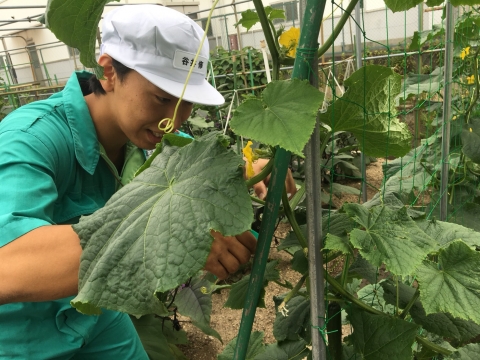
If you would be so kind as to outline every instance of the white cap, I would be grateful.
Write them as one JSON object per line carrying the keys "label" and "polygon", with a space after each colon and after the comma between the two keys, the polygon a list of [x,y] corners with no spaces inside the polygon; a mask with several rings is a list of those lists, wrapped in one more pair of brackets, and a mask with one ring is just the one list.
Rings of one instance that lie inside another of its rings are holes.
{"label": "white cap", "polygon": [[105,15],[102,27],[102,39],[101,54],[107,54],[127,67],[133,69],[159,88],[176,97],[181,95],[190,67],[194,65],[183,99],[190,102],[207,105],[221,105],[225,101],[222,95],[212,86],[205,79],[207,71],[209,54],[209,48],[207,39],[205,40],[196,63],[192,64],[204,33],[200,26],[187,16],[175,10],[157,5],[126,5],[119,7]]}

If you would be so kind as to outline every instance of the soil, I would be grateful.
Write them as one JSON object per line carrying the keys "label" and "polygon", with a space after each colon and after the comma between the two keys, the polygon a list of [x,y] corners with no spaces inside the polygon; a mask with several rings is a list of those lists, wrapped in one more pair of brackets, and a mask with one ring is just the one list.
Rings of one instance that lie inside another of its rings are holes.
{"label": "soil", "polygon": [[[180,318],[182,326],[187,332],[189,344],[179,347],[189,360],[217,360],[217,354],[221,353],[228,342],[237,336],[243,310],[234,310],[223,307],[228,297],[228,289],[224,289],[218,294],[214,294],[211,318],[211,325],[221,336],[223,344],[212,336],[207,336],[190,323],[187,318]],[[264,343],[274,343],[275,339],[273,335],[273,323],[275,319],[275,309],[272,296],[284,293],[285,289],[274,283],[270,282],[266,289],[265,302],[267,308],[257,308],[252,331],[264,331]],[[278,259],[281,279],[294,284],[300,279],[301,275],[290,267],[291,256],[283,251],[277,251],[275,241],[273,241],[269,256],[270,259]],[[367,186],[367,198],[371,199],[381,187],[383,177],[382,166],[383,158],[367,165],[367,183],[371,186]],[[335,197],[333,201],[335,206],[339,207],[345,202],[359,202],[359,196],[346,194],[339,197]],[[290,225],[286,223],[280,223],[274,236],[280,239],[285,238],[290,230]],[[329,268],[329,273],[336,275],[341,271],[343,264],[340,260],[335,262]],[[361,185],[360,181],[347,183],[350,186],[360,189]],[[343,326],[343,336],[350,334],[350,326]]]}

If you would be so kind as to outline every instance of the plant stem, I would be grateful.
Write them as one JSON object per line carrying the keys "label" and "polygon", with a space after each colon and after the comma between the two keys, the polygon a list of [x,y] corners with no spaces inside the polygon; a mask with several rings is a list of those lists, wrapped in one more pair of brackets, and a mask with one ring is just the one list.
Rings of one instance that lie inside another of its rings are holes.
{"label": "plant stem", "polygon": [[250,187],[259,182],[264,180],[271,172],[273,167],[274,160],[273,156],[265,166],[260,173],[249,179],[246,182],[247,187]]}
{"label": "plant stem", "polygon": [[449,350],[435,344],[417,335],[416,337],[416,341],[427,348],[433,351],[447,356],[453,353]]}
{"label": "plant stem", "polygon": [[333,135],[333,131],[331,131],[330,134],[330,136],[326,136],[325,139],[322,143],[320,149],[320,156],[323,156],[323,152],[324,153],[327,146],[330,141],[329,140],[332,135]]}
{"label": "plant stem", "polygon": [[474,66],[475,86],[475,90],[474,101],[473,98],[468,108],[465,113],[466,117],[466,123],[468,124],[471,111],[476,104],[478,100],[480,94],[479,91],[479,85],[480,87],[478,76],[478,58],[480,51],[480,46],[478,46],[474,56]]}
{"label": "plant stem", "polygon": [[303,185],[291,199],[290,202],[290,207],[293,209],[295,209],[301,200],[305,193],[306,189],[305,185]]}
{"label": "plant stem", "polygon": [[350,254],[347,254],[345,258],[344,266],[343,268],[341,277],[340,282],[341,286],[344,287],[347,279],[349,265],[350,259]]}
{"label": "plant stem", "polygon": [[419,297],[420,295],[419,289],[417,288],[412,298],[404,309],[400,315],[400,318],[403,319],[405,318],[411,308]]}
{"label": "plant stem", "polygon": [[[385,316],[390,316],[384,313],[369,306],[361,301],[351,294],[346,291],[334,278],[327,273],[325,277],[328,283],[341,295],[347,300],[353,303],[362,309],[368,312],[373,314]],[[450,355],[452,352],[449,350],[435,344],[417,335],[415,340],[419,343],[435,352],[440,353],[444,355]]]}
{"label": "plant stem", "polygon": [[343,15],[339,20],[333,31],[333,32],[320,48],[318,51],[318,56],[319,58],[328,50],[340,33],[355,7],[359,0],[352,0],[346,9]]}
{"label": "plant stem", "polygon": [[274,69],[278,68],[279,56],[279,52],[277,46],[276,48],[274,37],[276,34],[272,32],[270,28],[269,21],[266,14],[261,0],[253,0],[254,5],[257,13],[264,33],[265,39],[271,55]]}
{"label": "plant stem", "polygon": [[286,288],[290,290],[294,288],[290,286],[289,287],[286,283],[282,283],[277,280],[274,280],[273,282],[282,287]]}
{"label": "plant stem", "polygon": [[293,288],[285,297],[282,303],[286,304],[292,298],[296,295],[303,285],[308,275],[308,273],[306,274],[304,274]]}
{"label": "plant stem", "polygon": [[332,314],[328,320],[327,324],[328,342],[328,347],[330,354],[331,358],[335,360],[342,360],[342,329],[341,308],[340,304],[335,302],[331,302],[328,306],[328,314]]}
{"label": "plant stem", "polygon": [[335,290],[335,291],[349,301],[366,311],[373,314],[380,315],[388,316],[388,315],[380,311],[369,306],[344,289],[332,276],[327,273],[326,272],[325,277],[327,281]]}
{"label": "plant stem", "polygon": [[251,201],[254,202],[255,202],[261,205],[265,205],[265,201],[262,200],[254,196],[250,196]]}
{"label": "plant stem", "polygon": [[294,214],[290,206],[287,193],[285,188],[284,187],[282,194],[282,203],[285,214],[291,225],[293,230],[295,233],[300,244],[304,249],[308,247],[307,241],[306,240],[297,222]]}

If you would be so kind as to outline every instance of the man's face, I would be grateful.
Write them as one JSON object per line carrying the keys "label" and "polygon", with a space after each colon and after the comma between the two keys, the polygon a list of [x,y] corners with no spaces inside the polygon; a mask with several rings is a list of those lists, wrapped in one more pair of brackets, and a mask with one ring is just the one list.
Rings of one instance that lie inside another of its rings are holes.
{"label": "man's face", "polygon": [[[116,121],[118,126],[128,139],[138,147],[145,149],[153,149],[161,140],[164,132],[158,129],[159,122],[167,118],[173,118],[178,99],[155,86],[135,71],[130,71],[125,77],[122,82],[118,82],[114,91],[114,100],[112,104],[112,110],[116,116]],[[194,104],[181,100],[174,123],[174,128],[177,129],[187,120],[191,113]],[[163,121],[162,127],[166,127],[167,121]]]}

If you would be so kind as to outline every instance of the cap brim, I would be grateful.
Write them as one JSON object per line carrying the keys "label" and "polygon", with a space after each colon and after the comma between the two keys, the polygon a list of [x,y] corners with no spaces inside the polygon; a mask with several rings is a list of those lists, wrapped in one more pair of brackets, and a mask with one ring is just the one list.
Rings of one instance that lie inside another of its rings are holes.
{"label": "cap brim", "polygon": [[[197,104],[216,106],[224,104],[225,100],[223,96],[210,84],[204,79],[201,84],[188,84],[182,99]],[[168,93],[178,98],[179,98],[182,93],[184,86],[184,84],[164,78],[141,69],[135,69],[137,72],[153,84]]]}

